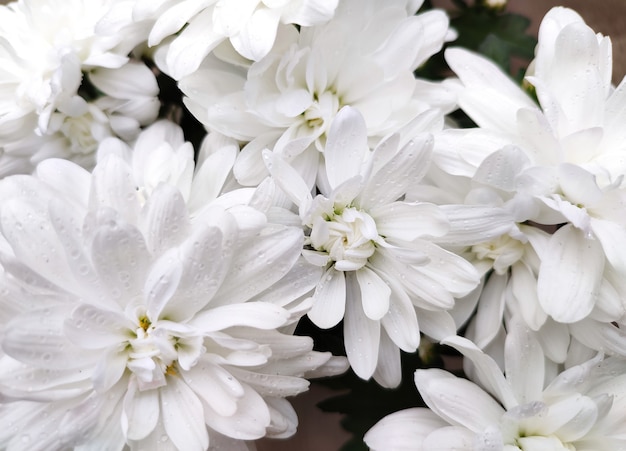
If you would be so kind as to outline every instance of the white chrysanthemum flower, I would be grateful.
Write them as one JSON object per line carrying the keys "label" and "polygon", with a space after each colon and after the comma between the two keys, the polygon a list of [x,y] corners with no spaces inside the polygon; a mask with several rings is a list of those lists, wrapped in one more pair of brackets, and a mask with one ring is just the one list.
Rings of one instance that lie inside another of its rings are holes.
{"label": "white chrysanthemum flower", "polygon": [[[310,372],[334,373],[345,369],[341,361],[313,351],[311,339],[283,334],[275,330],[293,320],[285,309],[269,302],[276,288],[276,298],[299,297],[301,285],[291,293],[279,282],[299,259],[303,233],[297,228],[267,224],[261,213],[249,207],[211,203],[191,214],[178,186],[189,186],[193,153],[170,124],[157,123],[137,143],[139,150],[160,139],[161,149],[156,148],[156,163],[143,169],[124,158],[127,148],[103,149],[93,175],[66,160],[48,159],[37,167],[37,176],[12,176],[1,181],[0,228],[8,246],[3,246],[2,305],[15,306],[2,318],[3,354],[0,365],[0,446],[4,449],[123,449],[170,449],[203,450],[229,440],[252,440],[266,435],[280,437],[293,434],[297,422],[294,411],[284,398],[306,390],[308,383],[303,377]],[[167,167],[158,163],[167,152],[180,164]],[[299,280],[310,291],[317,279]]]}
{"label": "white chrysanthemum flower", "polygon": [[151,124],[157,117],[160,106],[158,95],[159,91],[155,76],[150,69],[142,63],[132,61],[119,68],[112,69],[102,68],[96,69],[88,73],[80,90],[86,90],[85,84],[96,93],[86,93],[87,99],[80,97],[74,97],[72,108],[62,111],[56,110],[51,114],[47,129],[44,133],[33,130],[22,130],[23,136],[19,139],[4,143],[2,156],[0,158],[0,177],[17,173],[30,173],[39,162],[47,158],[62,158],[75,162],[90,171],[96,164],[96,151],[101,143],[109,137],[116,137],[128,142],[134,141],[139,134],[141,127]]}
{"label": "white chrysanthemum flower", "polygon": [[107,18],[107,24],[100,29],[116,30],[134,28],[133,34],[140,35],[137,31],[146,29],[146,38],[149,46],[155,46],[168,37],[175,35],[168,45],[164,63],[167,68],[166,72],[174,78],[179,79],[195,71],[200,65],[205,57],[217,46],[227,40],[240,55],[248,60],[259,61],[272,49],[280,24],[295,24],[305,27],[321,24],[331,18],[339,0],[288,0],[270,1],[262,0],[140,0],[134,2],[117,4]]}
{"label": "white chrysanthemum flower", "polygon": [[476,384],[438,369],[416,370],[415,382],[426,404],[431,410],[417,408],[395,413],[383,419],[365,435],[365,441],[374,450],[403,450],[456,449],[523,451],[550,450],[613,450],[626,448],[624,402],[626,391],[626,365],[622,359],[597,357],[552,376],[544,365],[545,358],[538,344],[528,330],[518,324],[507,334],[504,374],[495,361],[466,339],[455,337],[445,341],[468,357],[475,366]]}
{"label": "white chrysanthemum flower", "polygon": [[0,136],[3,141],[22,136],[22,129],[46,131],[51,114],[57,109],[61,111],[73,108],[81,78],[81,69],[101,67],[112,68],[122,66],[127,60],[126,55],[119,55],[111,51],[124,36],[97,36],[94,27],[109,7],[110,1],[106,0],[89,1],[79,0],[58,1],[54,0],[20,0],[0,7],[0,35],[5,43],[0,54],[3,70],[3,95],[0,99],[0,122],[2,129]]}
{"label": "white chrysanthemum flower", "polygon": [[358,109],[365,118],[368,136],[377,139],[397,131],[419,114],[434,107],[439,107],[444,112],[453,108],[455,97],[439,84],[414,79],[413,71],[441,48],[448,31],[448,19],[444,12],[436,10],[413,16],[420,4],[408,5],[406,1],[347,0],[340,3],[333,19],[324,25],[297,30],[292,27],[279,30],[280,38],[266,57],[248,67],[213,58],[209,60],[195,73],[181,80],[180,87],[187,96],[185,103],[193,114],[210,130],[215,130],[242,141],[251,141],[244,149],[235,166],[235,173],[241,184],[255,186],[266,176],[261,157],[262,149],[269,147],[289,157],[291,164],[299,169],[312,187],[311,170],[317,165],[327,132],[334,117],[343,106],[351,106]]}
{"label": "white chrysanthemum flower", "polygon": [[[623,101],[623,88],[612,89],[610,82],[611,65],[610,40],[594,33],[574,11],[557,7],[548,13],[542,22],[534,67],[527,79],[535,88],[539,106],[492,63],[481,57],[461,49],[450,49],[445,56],[463,84],[459,91],[459,103],[481,128],[443,132],[433,162],[451,174],[468,177],[507,195],[508,207],[518,222],[528,221],[557,228],[546,247],[536,250],[541,260],[538,276],[538,299],[542,309],[557,322],[573,324],[592,316],[599,299],[617,291],[624,294],[606,275],[611,272],[626,276],[626,257],[618,250],[626,245],[626,218],[622,206],[626,200],[626,192],[622,182],[626,170],[620,105]],[[624,309],[619,307],[617,317],[607,318],[609,322],[621,320]]]}
{"label": "white chrysanthemum flower", "polygon": [[400,147],[398,134],[386,139],[371,153],[368,148],[365,124],[357,110],[345,106],[333,122],[325,150],[327,190],[321,186],[321,193],[314,198],[302,177],[277,154],[266,152],[270,173],[279,186],[298,207],[300,220],[307,233],[303,255],[310,262],[325,269],[313,296],[313,305],[307,316],[319,327],[330,328],[344,320],[344,334],[347,356],[356,374],[366,379],[372,376],[382,385],[393,386],[400,382],[400,365],[399,348],[410,353],[419,345],[420,331],[439,339],[455,333],[454,321],[446,311],[454,306],[454,298],[466,295],[478,284],[478,275],[467,261],[433,243],[434,238],[445,234],[448,229],[446,215],[434,204],[402,201],[409,187],[418,182],[428,168],[432,145],[432,136],[424,134]]}

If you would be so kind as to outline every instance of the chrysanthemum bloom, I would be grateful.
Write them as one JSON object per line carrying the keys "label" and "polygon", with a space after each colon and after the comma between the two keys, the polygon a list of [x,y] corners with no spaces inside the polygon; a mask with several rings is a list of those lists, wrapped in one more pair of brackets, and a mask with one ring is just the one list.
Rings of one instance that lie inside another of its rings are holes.
{"label": "chrysanthemum bloom", "polygon": [[525,451],[548,450],[616,450],[626,448],[624,402],[626,391],[626,364],[622,359],[597,357],[552,376],[544,365],[545,358],[539,345],[522,325],[518,324],[507,335],[504,374],[492,358],[482,352],[472,343],[460,337],[451,338],[445,342],[460,351],[475,364],[476,384],[439,369],[416,370],[415,383],[429,409],[414,408],[392,414],[384,418],[365,435],[365,441],[373,450],[392,450],[396,451],[446,449]]}
{"label": "chrysanthemum bloom", "polygon": [[448,19],[444,12],[435,10],[414,16],[422,2],[368,0],[347,0],[340,3],[332,20],[323,25],[303,28],[285,27],[279,30],[279,38],[269,55],[248,67],[218,54],[205,62],[197,72],[181,80],[180,87],[187,96],[185,103],[193,114],[208,128],[248,143],[235,165],[235,174],[242,185],[256,186],[266,175],[261,156],[262,150],[268,147],[288,158],[291,164],[299,170],[312,188],[314,183],[316,166],[324,164],[319,158],[324,148],[326,134],[334,117],[343,106],[351,106],[358,109],[365,119],[368,137],[379,140],[386,135],[397,131],[419,114],[434,107],[442,108],[442,114],[454,107],[454,96],[438,84],[415,79],[413,71],[441,48],[448,31]]}
{"label": "chrysanthemum bloom", "polygon": [[253,62],[261,59],[272,49],[279,29],[283,24],[294,24],[305,27],[316,25],[325,22],[331,18],[339,0],[285,0],[273,1],[251,0],[140,0],[133,2],[116,2],[100,29],[111,31],[125,31],[137,42],[146,39],[149,46],[155,46],[164,41],[168,42],[163,70],[177,80],[197,70],[204,58],[222,42],[228,41],[240,56]]}
{"label": "chrysanthemum bloom", "polygon": [[317,285],[308,317],[319,327],[330,328],[344,320],[344,334],[347,356],[356,374],[365,379],[373,377],[384,386],[394,386],[400,382],[400,350],[415,352],[420,340],[420,330],[438,339],[455,333],[454,321],[446,311],[454,306],[454,298],[465,295],[478,284],[478,275],[467,261],[433,243],[434,238],[444,235],[448,229],[448,222],[444,213],[434,204],[402,201],[402,197],[410,186],[418,182],[427,169],[432,149],[432,136],[425,133],[402,146],[398,135],[392,135],[372,151],[368,148],[365,124],[357,110],[344,106],[331,126],[325,150],[326,161],[325,184],[320,189],[321,193],[314,198],[302,177],[276,153],[265,152],[270,171],[277,184],[298,207],[299,218],[306,231],[304,258],[325,270]]}
{"label": "chrysanthemum bloom", "polygon": [[[341,360],[335,361],[329,354],[313,352],[311,339],[283,334],[276,329],[291,322],[290,313],[277,305],[257,299],[272,299],[273,285],[289,272],[301,253],[303,235],[299,229],[268,224],[261,213],[248,206],[214,203],[190,213],[178,185],[184,185],[185,163],[165,169],[161,164],[146,165],[144,174],[120,155],[122,150],[105,152],[92,174],[69,162],[50,158],[38,166],[36,176],[12,176],[0,183],[3,201],[0,211],[0,228],[8,246],[3,246],[2,304],[12,308],[3,321],[2,356],[0,360],[0,447],[11,450],[120,449],[160,449],[203,450],[213,446],[235,446],[235,441],[292,435],[298,420],[286,397],[306,390],[308,383],[303,377],[313,370],[331,374],[345,368]],[[159,123],[155,131],[166,139],[168,127]],[[287,298],[291,294],[280,284],[276,297]]]}
{"label": "chrysanthemum bloom", "polygon": [[[68,158],[90,169],[95,165],[95,151],[99,142],[109,136],[118,136],[126,140],[135,139],[141,127],[153,122],[159,110],[158,89],[154,75],[146,66],[136,62],[128,63],[127,53],[116,48],[124,38],[123,34],[104,36],[95,32],[96,25],[111,5],[112,0],[85,1],[21,0],[0,7],[0,35],[5,43],[0,58],[3,69],[0,99],[0,145],[4,151],[0,161],[0,176],[16,173],[30,173],[39,161],[51,157]],[[89,73],[89,82],[83,79],[83,73]]]}
{"label": "chrysanthemum bloom", "polygon": [[558,322],[571,325],[595,316],[607,322],[618,321],[624,314],[623,298],[626,293],[620,280],[626,275],[626,259],[620,249],[626,246],[626,216],[622,207],[626,199],[622,176],[626,173],[623,121],[624,83],[615,89],[610,85],[611,51],[609,39],[595,34],[574,11],[557,7],[548,13],[541,24],[535,60],[526,79],[535,89],[539,105],[492,63],[481,57],[461,49],[450,49],[445,56],[460,79],[459,104],[479,125],[479,129],[445,131],[432,160],[448,173],[469,178],[504,195],[509,209],[518,222],[531,221],[536,224],[551,225],[554,232],[548,242],[537,246],[531,241],[540,260],[537,278],[537,300],[542,311]]}

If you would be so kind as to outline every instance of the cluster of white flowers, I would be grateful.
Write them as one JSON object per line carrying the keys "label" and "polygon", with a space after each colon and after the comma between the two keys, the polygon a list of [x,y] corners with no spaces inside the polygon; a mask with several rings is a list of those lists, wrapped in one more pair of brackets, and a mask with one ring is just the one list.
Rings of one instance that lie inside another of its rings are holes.
{"label": "cluster of white flowers", "polygon": [[[426,405],[382,418],[365,436],[366,445],[377,450],[626,450],[626,289],[626,83],[611,85],[611,39],[594,33],[572,9],[553,8],[542,21],[536,53],[521,87],[486,58],[451,44],[444,55],[455,76],[442,82],[416,78],[414,72],[456,37],[443,10],[420,11],[423,0],[19,0],[0,7],[0,441],[0,450],[249,450],[260,437],[291,437],[299,421],[287,398],[307,390],[310,378],[339,375],[350,367],[356,375],[392,389],[402,382],[401,352],[416,353],[423,338],[456,349],[465,359],[464,379],[440,369],[417,369],[414,381]],[[313,350],[314,339],[293,333],[304,316],[322,331],[342,326],[346,357]],[[191,114],[204,136],[195,149],[179,118]],[[461,130],[447,115],[460,107],[477,126]],[[180,102],[176,109],[167,105],[168,88]]]}

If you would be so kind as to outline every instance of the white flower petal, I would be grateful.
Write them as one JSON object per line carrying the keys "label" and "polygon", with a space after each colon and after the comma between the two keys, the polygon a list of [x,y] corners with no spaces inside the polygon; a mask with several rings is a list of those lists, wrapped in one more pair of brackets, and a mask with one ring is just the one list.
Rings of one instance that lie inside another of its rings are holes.
{"label": "white flower petal", "polygon": [[243,384],[244,394],[239,398],[237,413],[225,417],[212,410],[208,405],[205,405],[205,415],[204,419],[209,427],[227,436],[241,440],[254,440],[264,436],[271,419],[268,407],[259,394],[248,386]]}
{"label": "white flower petal", "polygon": [[514,225],[514,218],[504,209],[490,206],[472,205],[443,205],[438,208],[445,214],[448,221],[447,232],[444,236],[438,235],[437,242],[455,246],[472,245],[481,242],[492,240],[511,231]]}
{"label": "white flower petal", "polygon": [[72,272],[63,258],[55,258],[64,255],[64,249],[48,217],[48,212],[43,210],[44,206],[35,200],[31,202],[25,202],[18,199],[8,199],[3,201],[0,213],[0,222],[3,236],[8,242],[17,258],[35,272],[52,282],[60,286],[72,286]]}
{"label": "white flower petal", "polygon": [[507,380],[504,376],[497,363],[488,355],[481,350],[473,343],[465,338],[457,336],[452,336],[442,341],[442,343],[452,347],[460,352],[474,364],[476,376],[481,385],[508,409],[512,408],[518,404],[515,394]]}
{"label": "white flower petal", "polygon": [[369,448],[376,451],[394,450],[401,451],[410,451],[418,449],[424,438],[434,430],[447,426],[447,423],[438,417],[431,410],[424,408],[411,408],[389,414],[379,421],[365,434],[363,439]]}
{"label": "white flower petal", "polygon": [[225,369],[212,363],[206,362],[201,362],[189,370],[182,373],[184,379],[191,389],[215,410],[219,415],[227,417],[235,414],[238,408],[238,399],[244,395],[244,389],[239,380]]}
{"label": "white flower petal", "polygon": [[190,224],[187,206],[179,190],[168,184],[160,184],[151,194],[141,212],[141,228],[147,242],[146,244],[152,253],[159,255],[167,249],[179,243],[181,238],[189,234]]}
{"label": "white flower petal", "polygon": [[[112,220],[99,226],[95,231],[91,246],[91,259],[95,270],[102,285],[100,289],[109,296],[107,300],[112,300],[124,306],[140,293],[146,278],[146,272],[150,259],[142,234],[136,227],[123,221],[116,221]],[[79,266],[79,275],[88,276],[89,269],[86,265],[84,269]]]}
{"label": "white flower petal", "polygon": [[257,62],[267,55],[273,46],[280,17],[279,12],[273,9],[265,8],[258,8],[252,15],[242,29],[236,35],[229,37],[233,46],[240,54],[246,58]]}
{"label": "white flower petal", "polygon": [[445,234],[449,228],[449,224],[445,214],[439,207],[433,204],[422,203],[393,202],[388,204],[383,205],[372,208],[369,212],[376,222],[377,229],[380,235],[387,237],[392,237],[407,241],[411,241],[416,238],[424,236],[441,236]]}
{"label": "white flower petal", "polygon": [[446,49],[445,56],[447,62],[466,87],[460,96],[459,103],[465,112],[480,126],[486,129],[507,131],[512,134],[517,133],[517,111],[521,108],[536,108],[531,99],[493,63],[482,56],[460,48]]}
{"label": "white flower petal", "polygon": [[[175,4],[164,11],[159,15],[150,32],[148,40],[148,45],[152,47],[160,43],[166,37],[177,33],[192,18],[201,11],[214,2],[210,0],[186,0]],[[140,17],[141,14],[136,7],[133,13]]]}
{"label": "white flower petal", "polygon": [[160,388],[161,416],[167,434],[177,448],[192,451],[202,451],[207,449],[209,444],[209,437],[204,420],[204,413],[202,404],[194,392],[177,376],[168,377],[168,384]]}
{"label": "white flower petal", "polygon": [[145,302],[147,306],[147,315],[152,323],[159,319],[161,314],[176,291],[179,285],[182,273],[182,265],[177,255],[176,249],[173,248],[158,259],[153,265],[145,281],[143,290]]}
{"label": "white flower petal", "polygon": [[361,294],[362,305],[365,315],[372,320],[379,320],[388,313],[389,308],[391,289],[375,272],[365,267],[363,267],[355,272]]}
{"label": "white flower petal", "polygon": [[438,415],[453,425],[463,426],[476,433],[480,433],[490,426],[499,424],[501,418],[505,410],[490,396],[476,385],[465,379],[458,378],[442,370],[436,369],[415,370],[415,383],[426,404]]}
{"label": "white flower petal", "polygon": [[167,48],[166,63],[166,72],[178,81],[185,76],[191,74],[198,69],[204,59],[220,42],[224,40],[224,37],[214,32],[212,25],[212,9],[207,8],[196,15],[193,19]]}
{"label": "white flower petal", "polygon": [[543,399],[542,395],[545,373],[544,354],[539,344],[530,330],[515,318],[508,322],[507,335],[505,346],[505,367],[506,377],[520,405]]}
{"label": "white flower petal", "polygon": [[517,262],[511,267],[510,285],[514,297],[517,302],[519,310],[526,324],[533,330],[539,330],[546,321],[547,315],[543,309],[539,300],[537,290],[528,288],[537,286],[537,277],[529,266],[524,262]]}
{"label": "white flower petal", "polygon": [[[303,245],[303,234],[301,229],[293,227],[277,227],[265,232],[252,242],[234,250],[234,255],[229,271],[213,301],[213,305],[232,304],[246,301],[268,288],[289,272],[298,259]],[[242,279],[246,281],[243,287],[241,283]]]}
{"label": "white flower petal", "polygon": [[160,415],[159,400],[158,392],[154,390],[139,391],[135,380],[131,380],[123,402],[123,409],[121,418],[122,426],[122,430],[127,439],[132,440],[140,440],[145,438],[155,429]]}
{"label": "white flower petal", "polygon": [[192,320],[187,323],[207,332],[211,332],[229,328],[235,326],[241,326],[252,327],[262,329],[274,329],[283,326],[289,317],[286,310],[273,304],[260,302],[247,302],[245,303],[220,306],[212,308],[196,314]]}
{"label": "white flower petal", "polygon": [[406,352],[414,352],[417,348],[420,342],[420,331],[415,310],[407,294],[397,281],[392,278],[384,277],[391,289],[388,313],[381,319],[381,323],[386,333],[397,346]]}
{"label": "white flower petal", "polygon": [[295,204],[300,207],[301,211],[308,207],[312,198],[310,189],[302,178],[302,176],[279,155],[266,149],[263,153],[263,157],[270,173],[275,180],[277,184],[290,199]]}
{"label": "white flower petal", "polygon": [[346,306],[346,284],[344,272],[338,271],[331,266],[322,277],[316,287],[313,297],[313,304],[311,309],[308,313],[309,319],[317,326],[324,329],[330,328],[336,325],[343,319]]}
{"label": "white flower petal", "polygon": [[372,378],[383,387],[390,388],[396,387],[402,382],[401,359],[400,350],[396,344],[392,341],[383,328],[380,333],[380,340],[377,366]]}
{"label": "white flower petal", "polygon": [[99,349],[122,343],[128,340],[130,333],[131,335],[137,326],[122,314],[114,311],[105,310],[86,304],[81,304],[72,312],[71,317],[67,318],[64,323],[64,329],[65,335],[77,345],[87,349]]}
{"label": "white flower petal", "polygon": [[101,160],[93,171],[90,203],[94,206],[106,206],[111,207],[118,211],[123,218],[131,223],[136,223],[140,206],[137,194],[137,187],[129,164],[118,156],[113,154],[108,154]]}
{"label": "white flower petal", "polygon": [[330,187],[334,189],[349,179],[359,175],[368,147],[367,142],[367,131],[365,122],[358,110],[350,107],[345,107],[336,114],[328,134],[324,155],[326,162],[326,171]]}
{"label": "white flower petal", "polygon": [[566,225],[555,232],[550,239],[548,248],[543,256],[538,278],[538,290],[539,300],[543,309],[557,321],[571,323],[581,320],[591,312],[599,289],[605,259],[601,246],[598,241],[586,237],[582,231],[576,229],[570,225]]}
{"label": "white flower petal", "polygon": [[499,275],[493,272],[487,280],[481,294],[473,324],[475,325],[475,334],[472,339],[480,349],[484,349],[496,337],[502,325],[505,302],[505,290],[508,280],[507,275]]}
{"label": "white flower petal", "polygon": [[439,341],[456,334],[456,325],[452,316],[446,311],[432,310],[428,310],[420,308],[416,308],[421,331],[422,333],[435,340]]}
{"label": "white flower petal", "polygon": [[54,370],[71,369],[78,369],[88,367],[97,360],[98,356],[75,345],[66,338],[63,329],[63,324],[69,313],[67,306],[63,305],[39,309],[14,317],[6,326],[4,332],[3,351],[7,354],[22,362],[30,364],[37,368],[46,368]]}
{"label": "white flower petal", "polygon": [[351,366],[356,375],[364,379],[369,379],[373,374],[376,369],[380,342],[380,322],[369,319],[362,310],[361,294],[354,274],[348,273],[346,276],[346,310],[344,320],[344,340],[347,356]]}
{"label": "white flower petal", "polygon": [[[370,176],[366,185],[357,200],[362,208],[371,208],[377,205],[384,205],[396,201],[402,197],[422,179],[428,169],[431,160],[433,145],[433,137],[428,134],[421,134],[411,140],[396,152],[392,158],[377,171]],[[376,155],[377,149],[373,153]]]}
{"label": "white flower petal", "polygon": [[89,198],[90,184],[90,176],[89,172],[77,165],[67,160],[50,158],[39,163],[36,170],[37,178],[46,183],[55,189],[60,191],[66,196],[80,206],[86,206]]}

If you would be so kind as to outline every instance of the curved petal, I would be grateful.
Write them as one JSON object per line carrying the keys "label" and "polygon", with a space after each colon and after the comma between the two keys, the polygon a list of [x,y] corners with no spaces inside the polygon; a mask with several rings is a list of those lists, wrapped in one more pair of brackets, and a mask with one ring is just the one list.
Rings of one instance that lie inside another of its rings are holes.
{"label": "curved petal", "polygon": [[316,325],[321,328],[330,328],[336,325],[343,319],[346,306],[346,284],[344,272],[336,270],[331,266],[322,277],[315,290],[312,307],[308,314],[309,319]]}
{"label": "curved petal", "polygon": [[463,426],[477,433],[481,433],[490,426],[499,424],[505,411],[490,395],[468,380],[455,377],[451,374],[439,369],[430,369],[426,370],[415,370],[415,383],[426,404],[438,415],[453,425]]}
{"label": "curved petal", "polygon": [[346,310],[344,320],[344,339],[347,357],[354,372],[362,379],[369,379],[373,374],[377,365],[380,341],[380,322],[369,319],[365,314],[362,307],[361,296],[356,278],[353,274],[348,273],[346,276]]}
{"label": "curved petal", "polygon": [[584,233],[570,225],[566,225],[555,232],[549,241],[548,248],[543,255],[538,277],[538,295],[542,308],[557,321],[565,323],[573,323],[586,317],[592,311],[600,286],[605,258],[601,245],[598,241],[586,237]]}

